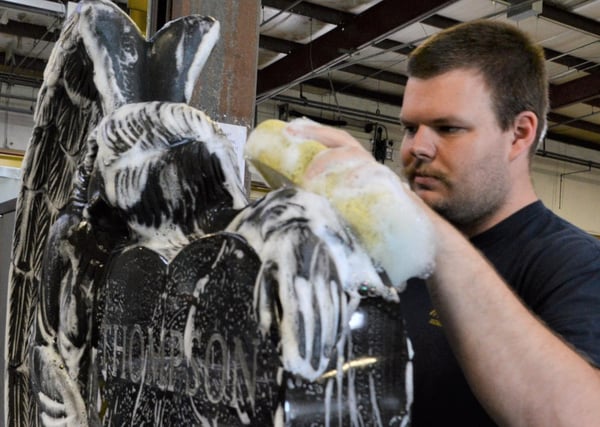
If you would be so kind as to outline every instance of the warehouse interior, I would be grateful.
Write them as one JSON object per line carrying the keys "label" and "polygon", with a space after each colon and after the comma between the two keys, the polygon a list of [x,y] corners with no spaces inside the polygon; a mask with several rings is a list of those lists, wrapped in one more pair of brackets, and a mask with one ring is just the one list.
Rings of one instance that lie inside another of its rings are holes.
{"label": "warehouse interior", "polygon": [[[225,112],[217,117],[220,123],[244,126],[247,135],[254,126],[270,118],[285,120],[303,117],[346,130],[372,152],[376,159],[401,175],[399,150],[404,131],[398,119],[405,85],[407,55],[430,35],[461,22],[482,19],[510,22],[527,32],[544,49],[550,84],[550,107],[546,138],[539,147],[533,163],[533,180],[538,197],[554,212],[600,239],[600,67],[600,0],[426,0],[415,2],[391,0],[240,0],[257,2],[256,49],[245,56],[253,57],[252,70],[246,70],[256,87],[247,88],[252,106],[249,121],[231,119]],[[63,24],[78,4],[64,0],[0,0],[0,237],[0,301],[6,301],[11,236],[16,200],[21,183],[21,168],[33,127],[36,101],[44,78],[44,71]],[[222,0],[114,0],[132,19],[149,39],[166,23],[187,10],[204,11]],[[247,176],[252,192],[259,195],[270,191],[261,177],[253,171]],[[237,56],[230,48],[223,48],[226,55]],[[4,318],[0,316],[0,332],[4,330]]]}

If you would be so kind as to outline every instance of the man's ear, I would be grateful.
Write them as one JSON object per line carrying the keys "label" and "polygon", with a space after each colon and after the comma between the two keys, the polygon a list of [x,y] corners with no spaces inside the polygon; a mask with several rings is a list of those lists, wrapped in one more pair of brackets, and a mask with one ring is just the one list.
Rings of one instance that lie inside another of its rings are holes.
{"label": "man's ear", "polygon": [[513,139],[509,157],[511,161],[522,155],[527,155],[532,145],[537,143],[536,136],[538,121],[536,114],[531,111],[523,111],[516,116],[513,127]]}

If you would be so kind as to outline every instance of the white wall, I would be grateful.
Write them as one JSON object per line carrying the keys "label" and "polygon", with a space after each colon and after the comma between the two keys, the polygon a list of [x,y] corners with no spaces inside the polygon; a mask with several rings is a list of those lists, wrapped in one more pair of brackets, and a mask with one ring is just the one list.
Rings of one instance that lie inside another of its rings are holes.
{"label": "white wall", "polygon": [[[532,177],[537,194],[547,206],[559,215],[594,235],[600,236],[600,170],[567,162],[557,161],[538,156],[534,160]],[[600,152],[557,143],[553,141],[546,141],[546,150],[568,156],[583,159],[594,162],[600,163]]]}
{"label": "white wall", "polygon": [[38,94],[39,89],[16,85],[9,85],[5,83],[0,83],[0,149],[24,150],[30,138],[33,124],[33,112]]}
{"label": "white wall", "polygon": [[0,166],[0,203],[4,202],[11,199],[16,198],[20,189],[21,181],[21,170],[17,168],[11,167]]}
{"label": "white wall", "polygon": [[[0,150],[4,149],[25,151],[31,135],[33,122],[33,115],[14,113],[0,110]],[[0,203],[16,197],[20,188],[20,170],[13,167],[6,166],[0,163]]]}
{"label": "white wall", "polygon": [[0,148],[25,151],[25,150],[30,139],[33,125],[33,115],[29,114],[23,114],[4,111],[0,110]]}

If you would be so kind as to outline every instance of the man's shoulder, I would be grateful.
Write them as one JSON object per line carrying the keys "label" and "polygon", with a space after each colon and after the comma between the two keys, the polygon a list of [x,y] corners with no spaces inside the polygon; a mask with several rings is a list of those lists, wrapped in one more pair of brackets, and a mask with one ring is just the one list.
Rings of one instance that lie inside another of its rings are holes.
{"label": "man's shoulder", "polygon": [[534,306],[542,299],[559,288],[563,290],[577,288],[583,284],[599,289],[598,284],[600,276],[600,240],[551,211],[539,201],[518,212],[501,225],[502,229],[495,230],[497,240],[482,249],[485,255],[504,278],[530,306]]}
{"label": "man's shoulder", "polygon": [[600,240],[588,232],[546,208],[545,218],[546,218],[539,230],[539,243],[554,250],[565,251],[572,253],[573,250],[577,252],[584,251],[590,256],[600,257]]}
{"label": "man's shoulder", "polygon": [[[600,240],[586,231],[549,209],[540,201],[525,208],[518,219],[520,223],[524,225],[521,231],[520,235],[532,245],[539,245],[541,249],[547,250],[551,248],[555,250],[562,248],[573,250],[573,246],[588,250],[600,251]],[[564,247],[568,244],[568,248]]]}

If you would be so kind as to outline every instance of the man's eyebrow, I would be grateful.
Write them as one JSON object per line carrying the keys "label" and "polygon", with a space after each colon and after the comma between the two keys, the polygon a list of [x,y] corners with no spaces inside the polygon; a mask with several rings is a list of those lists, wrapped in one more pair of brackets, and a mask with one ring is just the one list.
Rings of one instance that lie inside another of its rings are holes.
{"label": "man's eyebrow", "polygon": [[427,125],[431,125],[436,126],[452,124],[460,124],[465,121],[455,116],[448,116],[435,118],[431,120],[421,121],[416,120],[412,120],[399,116],[399,120],[402,125],[410,125],[423,123]]}
{"label": "man's eyebrow", "polygon": [[445,117],[443,117],[437,118],[429,122],[432,124],[435,125],[445,125],[450,124],[461,123],[462,121],[455,117],[449,116]]}

